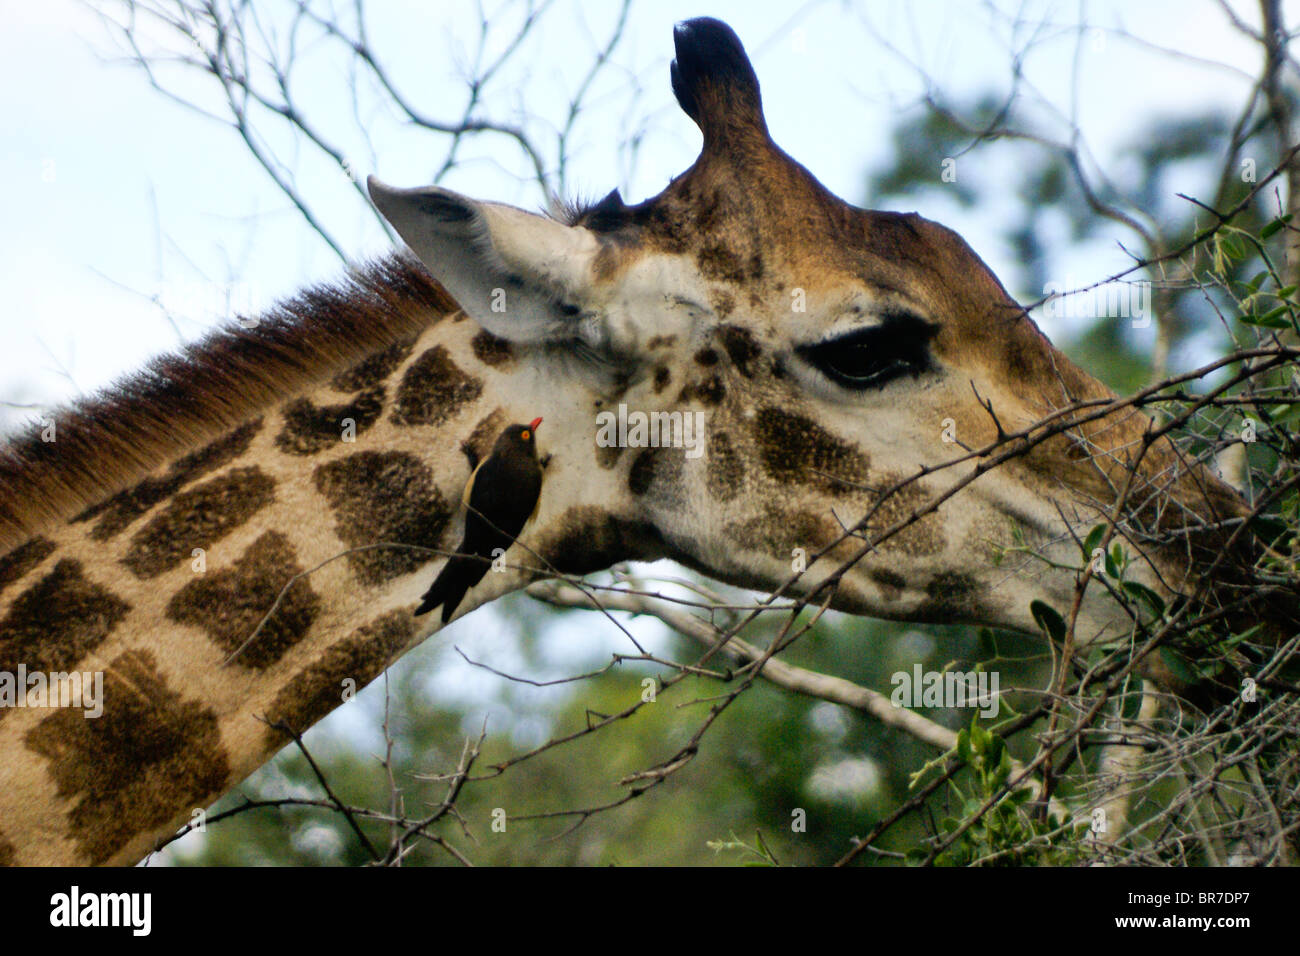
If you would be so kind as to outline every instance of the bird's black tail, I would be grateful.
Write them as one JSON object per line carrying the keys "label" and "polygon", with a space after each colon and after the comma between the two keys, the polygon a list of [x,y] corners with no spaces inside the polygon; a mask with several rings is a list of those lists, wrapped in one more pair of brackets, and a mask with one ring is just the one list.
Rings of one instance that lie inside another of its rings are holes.
{"label": "bird's black tail", "polygon": [[445,625],[469,589],[482,578],[485,568],[478,562],[452,557],[423,596],[420,604],[414,613],[418,616],[429,612],[442,604],[441,620]]}

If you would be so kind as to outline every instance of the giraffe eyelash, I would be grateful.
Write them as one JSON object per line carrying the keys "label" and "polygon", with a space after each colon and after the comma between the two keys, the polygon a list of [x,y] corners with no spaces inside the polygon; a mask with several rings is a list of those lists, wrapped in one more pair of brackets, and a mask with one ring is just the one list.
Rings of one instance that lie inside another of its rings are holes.
{"label": "giraffe eyelash", "polygon": [[879,324],[853,331],[822,342],[797,348],[797,353],[824,375],[843,387],[857,391],[879,388],[905,374],[916,376],[935,367],[928,344],[939,329],[914,313],[905,311],[891,311],[884,314]]}

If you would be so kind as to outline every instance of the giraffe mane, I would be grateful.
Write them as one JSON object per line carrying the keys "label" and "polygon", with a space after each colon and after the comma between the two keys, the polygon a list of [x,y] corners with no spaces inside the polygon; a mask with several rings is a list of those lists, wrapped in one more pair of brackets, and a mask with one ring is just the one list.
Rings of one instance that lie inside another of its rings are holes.
{"label": "giraffe mane", "polygon": [[308,288],[271,307],[247,328],[235,322],[222,326],[176,351],[155,357],[144,368],[91,395],[54,411],[55,441],[42,441],[42,423],[35,421],[0,444],[0,554],[57,520],[94,504],[195,446],[242,422],[274,402],[334,374],[400,338],[416,334],[459,307],[413,256],[392,254],[353,269],[341,280]]}

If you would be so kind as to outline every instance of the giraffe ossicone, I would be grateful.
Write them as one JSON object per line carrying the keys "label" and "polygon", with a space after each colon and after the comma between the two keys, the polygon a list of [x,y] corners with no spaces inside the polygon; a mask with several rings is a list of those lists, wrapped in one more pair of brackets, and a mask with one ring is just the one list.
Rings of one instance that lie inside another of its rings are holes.
{"label": "giraffe ossicone", "polygon": [[[0,670],[103,672],[103,716],[0,709],[0,863],[130,863],[261,764],[286,741],[276,724],[304,730],[441,625],[412,611],[465,532],[461,493],[505,427],[542,414],[546,475],[537,509],[501,572],[484,574],[455,609],[457,617],[546,573],[591,573],[621,561],[669,559],[742,588],[810,595],[835,575],[832,607],[895,620],[974,623],[1037,632],[1031,601],[1067,606],[1080,562],[1078,540],[1107,513],[1132,466],[1159,522],[1182,522],[1183,545],[1134,557],[1134,578],[1167,595],[1195,580],[1198,553],[1222,542],[1216,522],[1241,515],[1239,497],[1202,468],[1185,469],[1164,439],[1138,457],[1148,419],[1126,408],[1037,441],[993,468],[991,451],[946,464],[1071,404],[1113,395],[1055,350],[960,236],[917,215],[861,210],[835,197],[770,139],[754,70],[732,30],[703,18],[677,27],[671,88],[704,139],[697,161],[656,196],[630,206],[616,193],[561,220],[431,187],[398,190],[370,179],[371,197],[412,251],[369,267],[334,288],[308,290],[255,323],[232,324],[116,391],[56,413],[57,441],[18,435],[0,457]],[[634,441],[601,442],[603,416],[641,410],[674,435],[703,422],[702,455],[676,441]],[[1096,587],[1078,609],[1079,640],[1127,634],[1131,620]],[[791,557],[829,550],[791,584]],[[865,516],[872,549],[842,531]]]}

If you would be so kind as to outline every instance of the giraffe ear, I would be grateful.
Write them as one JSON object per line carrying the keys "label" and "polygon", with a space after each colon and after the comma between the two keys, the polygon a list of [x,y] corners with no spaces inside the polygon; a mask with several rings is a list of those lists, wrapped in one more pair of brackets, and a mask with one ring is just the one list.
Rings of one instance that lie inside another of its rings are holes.
{"label": "giraffe ear", "polygon": [[727,24],[713,18],[701,17],[677,24],[674,29],[675,58],[669,66],[673,92],[680,106],[700,128],[704,139],[703,153],[722,153],[751,144],[763,146],[769,143],[757,76],[737,35]]}
{"label": "giraffe ear", "polygon": [[425,266],[471,317],[494,335],[522,344],[593,337],[595,331],[580,320],[580,300],[588,286],[599,243],[588,230],[564,225],[546,217],[501,204],[477,201],[440,187],[399,189],[387,186],[371,176],[367,182],[372,201]]}

